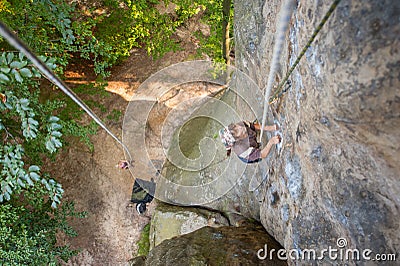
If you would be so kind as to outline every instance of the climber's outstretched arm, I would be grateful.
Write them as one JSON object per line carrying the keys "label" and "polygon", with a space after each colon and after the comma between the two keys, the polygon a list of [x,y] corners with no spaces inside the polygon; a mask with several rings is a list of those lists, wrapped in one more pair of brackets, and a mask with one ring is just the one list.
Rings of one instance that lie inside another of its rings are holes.
{"label": "climber's outstretched arm", "polygon": [[268,142],[266,146],[261,150],[261,158],[263,158],[263,159],[267,157],[271,149],[274,144],[278,144],[280,141],[280,136],[278,135],[273,137],[268,141]]}
{"label": "climber's outstretched arm", "polygon": [[[274,131],[279,130],[279,126],[276,124],[272,125],[268,125],[264,127],[264,131]],[[259,131],[261,130],[261,125],[257,123],[254,123],[254,128]]]}

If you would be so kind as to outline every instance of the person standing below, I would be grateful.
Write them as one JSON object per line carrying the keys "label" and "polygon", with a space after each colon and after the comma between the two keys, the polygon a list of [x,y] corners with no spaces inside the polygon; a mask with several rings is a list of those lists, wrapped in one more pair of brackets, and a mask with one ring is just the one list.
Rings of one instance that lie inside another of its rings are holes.
{"label": "person standing below", "polygon": [[[229,156],[232,150],[244,163],[253,163],[258,162],[267,157],[273,145],[280,143],[280,136],[278,135],[271,138],[263,149],[260,149],[260,143],[257,142],[257,134],[261,129],[261,125],[257,123],[254,123],[246,121],[242,121],[237,123],[232,123],[227,127],[221,129],[219,133],[222,141],[225,146],[227,151],[227,155]],[[266,131],[275,131],[280,128],[275,124],[273,125],[265,126],[264,129]]]}

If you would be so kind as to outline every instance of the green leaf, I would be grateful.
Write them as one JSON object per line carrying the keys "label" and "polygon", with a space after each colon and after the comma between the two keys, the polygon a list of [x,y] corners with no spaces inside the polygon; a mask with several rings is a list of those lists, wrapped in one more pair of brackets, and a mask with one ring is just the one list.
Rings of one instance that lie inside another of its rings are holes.
{"label": "green leaf", "polygon": [[18,177],[17,182],[21,187],[25,188],[25,184],[23,183],[21,179],[20,180]]}
{"label": "green leaf", "polygon": [[56,58],[48,58],[47,63],[55,64],[54,63],[56,62]]}
{"label": "green leaf", "polygon": [[59,203],[61,202],[57,195],[55,195],[53,199],[54,202]]}
{"label": "green leaf", "polygon": [[1,71],[4,73],[8,74],[11,70],[11,68],[5,67],[1,67],[0,70]]}
{"label": "green leaf", "polygon": [[24,55],[21,51],[19,54],[19,60],[22,61],[23,61],[25,56]]}
{"label": "green leaf", "polygon": [[51,116],[48,120],[50,122],[58,122],[60,119],[59,118],[55,116]]}
{"label": "green leaf", "polygon": [[46,62],[47,58],[45,56],[39,55],[38,57],[42,62]]}
{"label": "green leaf", "polygon": [[26,60],[23,60],[19,63],[21,63],[21,65],[20,69],[26,66],[28,63]]}
{"label": "green leaf", "polygon": [[10,199],[10,195],[6,190],[4,193],[4,197],[8,202]]}
{"label": "green leaf", "polygon": [[34,77],[39,78],[41,77],[41,74],[37,69],[33,68],[32,71]]}
{"label": "green leaf", "polygon": [[[21,107],[23,111],[27,111],[31,110],[31,109],[28,104],[24,105],[21,105]],[[26,123],[25,120],[23,123],[27,124]]]}
{"label": "green leaf", "polygon": [[52,130],[57,130],[62,128],[62,126],[61,125],[56,123],[53,123],[50,125]]}
{"label": "green leaf", "polygon": [[58,131],[55,131],[51,132],[51,134],[52,136],[60,138],[62,135],[62,133]]}
{"label": "green leaf", "polygon": [[29,136],[34,139],[38,136],[37,135],[35,131],[36,130],[30,130],[29,132]]}
{"label": "green leaf", "polygon": [[47,66],[52,70],[53,70],[58,66],[56,64],[46,63]]}
{"label": "green leaf", "polygon": [[10,64],[10,67],[16,69],[20,69],[24,66],[22,62],[14,61]]}
{"label": "green leaf", "polygon": [[34,184],[28,175],[27,177],[26,175],[26,179],[27,183],[31,186],[34,186]]}
{"label": "green leaf", "polygon": [[25,98],[21,98],[19,101],[21,105],[28,105],[29,104],[29,100]]}
{"label": "green leaf", "polygon": [[40,170],[39,166],[35,165],[31,165],[29,168],[29,171],[32,172],[36,172],[40,171]]}
{"label": "green leaf", "polygon": [[31,71],[29,71],[31,70],[27,68],[24,68],[20,69],[20,72],[23,77],[31,78],[33,76]]}
{"label": "green leaf", "polygon": [[4,51],[0,57],[0,64],[7,64],[6,57],[5,59],[5,54]]}
{"label": "green leaf", "polygon": [[29,175],[33,180],[38,181],[40,178],[40,176],[35,172],[30,172]]}
{"label": "green leaf", "polygon": [[21,76],[18,71],[12,70],[14,71],[12,71],[16,80],[17,81],[21,83],[23,82],[23,78]]}
{"label": "green leaf", "polygon": [[51,140],[56,148],[58,148],[62,147],[62,143],[57,139],[55,138],[51,138]]}
{"label": "green leaf", "polygon": [[10,80],[8,76],[2,73],[0,73],[0,81],[4,81],[9,82]]}
{"label": "green leaf", "polygon": [[14,57],[14,54],[12,53],[8,53],[7,56],[7,62],[9,65],[12,61]]}
{"label": "green leaf", "polygon": [[26,138],[31,138],[30,132],[29,128],[27,128],[23,130],[23,136]]}
{"label": "green leaf", "polygon": [[53,143],[51,143],[53,142],[49,140],[47,141],[46,141],[45,145],[47,150],[51,152],[52,153],[56,151],[56,149]]}
{"label": "green leaf", "polygon": [[38,126],[39,124],[37,120],[36,122],[36,120],[32,118],[28,118],[28,123],[31,125]]}
{"label": "green leaf", "polygon": [[7,192],[11,194],[12,192],[12,191],[11,187],[7,184],[5,187],[6,191]]}

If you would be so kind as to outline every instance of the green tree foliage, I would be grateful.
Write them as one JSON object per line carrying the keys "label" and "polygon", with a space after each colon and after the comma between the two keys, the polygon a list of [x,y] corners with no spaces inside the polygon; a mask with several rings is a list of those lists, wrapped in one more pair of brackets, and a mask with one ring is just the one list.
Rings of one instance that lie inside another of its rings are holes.
{"label": "green tree foliage", "polygon": [[[221,54],[222,31],[216,29],[222,27],[222,1],[204,0],[193,1],[185,0],[127,0],[123,1],[113,0],[103,1],[107,11],[97,18],[95,36],[111,46],[116,58],[123,58],[129,55],[132,48],[139,47],[145,47],[148,53],[156,58],[163,56],[166,52],[180,50],[179,41],[174,36],[177,29],[185,24],[192,17],[201,13],[205,13],[204,22],[208,24],[212,27],[212,32],[211,36],[201,36],[204,46],[208,45],[209,47],[202,52],[209,52],[212,57]],[[174,7],[172,12],[166,12],[162,10],[170,6]]]}
{"label": "green tree foliage", "polygon": [[[126,0],[126,3],[130,10],[130,18],[133,18],[133,24],[130,35],[131,39],[135,41],[131,47],[138,46],[143,46],[147,48],[148,53],[158,57],[163,55],[167,52],[180,49],[179,41],[174,36],[177,29],[182,26],[190,19],[196,16],[200,16],[203,24],[210,26],[210,35],[205,36],[199,30],[193,33],[200,41],[199,54],[206,54],[216,61],[223,62],[222,47],[222,42],[225,35],[222,25],[223,21],[223,0],[166,0],[162,1],[154,0]],[[168,13],[162,13],[162,5],[159,4],[163,4],[167,7],[170,5],[174,6],[174,12]],[[233,15],[233,8],[230,9],[230,19]]]}
{"label": "green tree foliage", "polygon": [[[62,135],[58,117],[51,115],[53,109],[49,108],[49,104],[40,104],[37,89],[39,84],[38,80],[33,80],[34,77],[38,79],[41,75],[28,61],[22,54],[15,56],[14,53],[4,53],[0,57],[0,111],[1,115],[0,122],[0,135],[2,138],[2,144],[0,147],[0,165],[2,168],[0,175],[0,203],[6,200],[10,200],[12,193],[18,193],[23,189],[34,186],[35,182],[42,184],[48,191],[54,208],[59,203],[63,192],[60,184],[58,184],[52,179],[43,178],[40,173],[40,168],[34,158],[37,158],[40,153],[52,153],[56,152],[58,148],[62,147],[61,137]],[[55,67],[53,59],[42,58],[51,69]],[[25,143],[29,143],[30,148],[26,149]],[[31,159],[27,160],[26,155]]]}
{"label": "green tree foliage", "polygon": [[48,201],[44,200],[44,195],[48,192],[36,186],[32,191],[25,193],[23,198],[0,204],[0,257],[1,265],[58,265],[61,259],[66,261],[72,256],[76,255],[78,251],[72,249],[67,245],[63,245],[57,244],[57,237],[66,236],[72,237],[76,236],[76,232],[67,224],[67,217],[74,217],[81,218],[85,217],[86,213],[74,211],[74,203],[68,202],[64,203],[59,209],[50,208]]}
{"label": "green tree foliage", "polygon": [[[115,55],[110,52],[112,48],[109,44],[97,39],[93,34],[92,29],[97,24],[93,18],[85,16],[76,9],[74,3],[70,1],[58,0],[2,0],[2,6],[0,6],[0,19],[7,25],[16,32],[19,37],[36,53],[50,56],[57,59],[57,63],[61,66],[66,66],[72,55],[76,54],[83,58],[93,61],[96,73],[106,76],[108,75],[106,69],[111,63],[115,61]],[[0,45],[11,51],[13,48],[7,46],[7,44],[4,40]],[[57,70],[62,71],[62,67]]]}
{"label": "green tree foliage", "polygon": [[[191,18],[200,14],[202,22],[210,26],[210,36],[205,36],[199,31],[194,33],[200,40],[200,53],[204,53],[218,61],[223,61],[222,48],[222,41],[225,34],[222,29],[223,17],[223,0],[105,0],[87,1],[88,5],[94,5],[83,8],[76,5],[74,1],[56,0],[2,0],[0,7],[0,19],[13,29],[37,54],[46,54],[56,58],[60,66],[65,66],[72,55],[78,55],[83,58],[93,60],[95,72],[104,76],[109,74],[107,68],[130,55],[131,50],[136,47],[145,47],[150,55],[159,57],[170,51],[175,51],[180,49],[179,41],[174,36],[177,29],[182,26]],[[163,12],[163,6],[173,6],[173,12]],[[230,18],[233,14],[232,8]],[[4,42],[1,46],[6,46]]]}
{"label": "green tree foliage", "polygon": [[[230,10],[224,9],[224,0],[202,0],[205,10],[201,20],[204,24],[209,25],[210,29],[210,36],[205,36],[200,32],[195,32],[195,34],[200,40],[200,45],[199,52],[207,54],[210,57],[217,62],[225,62],[224,53],[224,49],[223,44],[227,36],[233,36],[232,32],[233,30],[232,23],[229,23],[233,18],[233,1],[231,1],[230,6],[231,6]],[[232,48],[234,44],[232,40],[228,40],[228,47],[224,47],[226,48],[228,54]],[[228,22],[228,30],[229,34],[226,34],[225,30],[227,30],[223,28],[224,20]]]}
{"label": "green tree foliage", "polygon": [[[56,240],[56,234],[63,233],[70,236],[76,235],[74,231],[67,225],[66,220],[68,216],[77,216],[82,217],[84,213],[75,213],[72,203],[63,203],[60,208],[56,208],[61,202],[63,190],[60,184],[41,171],[41,156],[50,156],[62,147],[62,126],[58,117],[54,114],[62,105],[58,102],[40,102],[39,95],[40,74],[23,55],[10,52],[3,52],[0,57],[0,192],[0,260],[3,265],[56,265],[59,259],[65,260],[77,253],[67,246],[57,245]],[[41,59],[52,69],[56,67],[54,59],[42,57]]]}

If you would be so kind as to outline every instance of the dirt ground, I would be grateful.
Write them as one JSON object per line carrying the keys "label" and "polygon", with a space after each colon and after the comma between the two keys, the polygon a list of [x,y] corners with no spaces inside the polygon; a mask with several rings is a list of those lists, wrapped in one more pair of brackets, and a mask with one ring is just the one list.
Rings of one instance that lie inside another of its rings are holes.
{"label": "dirt ground", "polygon": [[[79,235],[75,238],[59,240],[68,243],[74,248],[81,249],[80,253],[63,265],[128,265],[128,261],[134,257],[137,251],[136,243],[144,226],[149,222],[154,203],[150,205],[145,216],[138,216],[134,206],[129,201],[134,180],[129,171],[119,169],[115,167],[119,160],[125,158],[122,149],[104,130],[99,129],[96,135],[90,136],[94,147],[93,153],[78,140],[70,140],[70,144],[50,166],[51,174],[57,178],[65,190],[64,199],[74,201],[78,211],[87,211],[89,216],[85,219],[74,219],[70,223]],[[144,80],[153,73],[169,65],[183,61],[195,50],[189,43],[182,52],[168,54],[162,59],[154,61],[142,50],[132,51],[131,57],[111,70],[111,75],[108,79],[108,85],[106,89],[109,95],[105,97],[99,97],[98,101],[108,110],[104,113],[97,113],[116,136],[121,137],[123,116],[131,96]],[[70,69],[66,72],[67,84],[72,87],[79,84],[95,82],[96,76],[87,69],[83,63],[71,64]],[[122,114],[116,122],[105,118],[114,111],[120,111]],[[88,116],[84,115],[84,120],[89,120]]]}

